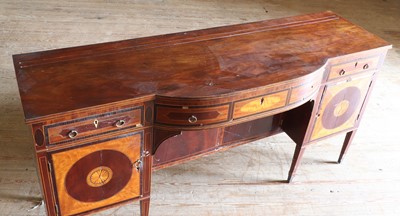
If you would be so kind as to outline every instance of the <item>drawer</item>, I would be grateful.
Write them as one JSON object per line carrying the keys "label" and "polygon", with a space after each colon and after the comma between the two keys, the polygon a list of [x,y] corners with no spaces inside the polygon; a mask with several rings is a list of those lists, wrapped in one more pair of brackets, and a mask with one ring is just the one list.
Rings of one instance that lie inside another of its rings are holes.
{"label": "drawer", "polygon": [[191,125],[195,126],[201,125],[218,123],[228,121],[229,103],[224,105],[215,106],[209,107],[187,107],[183,106],[179,107],[173,107],[158,105],[156,105],[156,122],[158,123],[172,125]]}
{"label": "drawer", "polygon": [[368,58],[341,64],[335,65],[332,66],[330,70],[328,80],[334,79],[340,77],[342,77],[356,73],[364,71],[377,69],[379,61],[379,56],[374,56],[376,57],[372,57]]}
{"label": "drawer", "polygon": [[316,82],[307,83],[303,85],[292,88],[289,101],[289,104],[292,104],[303,101],[307,98],[311,96],[319,90],[319,81],[314,81]]}
{"label": "drawer", "polygon": [[288,90],[278,92],[249,99],[236,102],[235,102],[234,106],[233,117],[234,119],[251,115],[272,110],[277,108],[284,107],[286,104],[287,99],[288,95]]}
{"label": "drawer", "polygon": [[106,133],[118,130],[123,129],[142,126],[142,115],[143,107],[135,107],[102,114],[74,120],[47,125],[44,127],[47,144],[57,144],[72,141],[78,139],[86,138],[92,136]]}

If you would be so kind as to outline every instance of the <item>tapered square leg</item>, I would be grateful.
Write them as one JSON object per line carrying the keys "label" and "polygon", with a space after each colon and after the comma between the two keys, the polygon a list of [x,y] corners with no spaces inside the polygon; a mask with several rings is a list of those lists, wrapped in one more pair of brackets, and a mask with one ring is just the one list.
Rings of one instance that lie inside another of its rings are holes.
{"label": "tapered square leg", "polygon": [[150,199],[151,198],[146,198],[148,199],[141,200],[140,203],[140,208],[141,216],[147,216],[149,215]]}
{"label": "tapered square leg", "polygon": [[342,147],[340,155],[338,161],[338,163],[341,163],[343,160],[344,156],[347,152],[348,149],[351,144],[356,132],[356,130],[352,131],[351,131],[347,133]]}
{"label": "tapered square leg", "polygon": [[287,182],[290,183],[295,175],[298,167],[301,161],[305,148],[305,146],[301,145],[296,145],[295,151],[294,154],[292,161],[291,167],[289,171]]}

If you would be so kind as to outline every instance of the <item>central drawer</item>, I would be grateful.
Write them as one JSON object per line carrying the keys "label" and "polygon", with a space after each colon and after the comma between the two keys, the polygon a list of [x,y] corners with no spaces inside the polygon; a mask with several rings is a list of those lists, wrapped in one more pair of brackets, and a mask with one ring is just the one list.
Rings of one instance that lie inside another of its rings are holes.
{"label": "central drawer", "polygon": [[197,126],[202,125],[219,123],[223,122],[228,121],[229,104],[224,104],[226,105],[221,105],[205,107],[194,107],[182,106],[176,107],[161,105],[156,105],[156,122],[159,123],[169,125],[182,125],[189,126],[187,125]]}
{"label": "central drawer", "polygon": [[283,91],[269,94],[256,97],[235,102],[234,105],[233,114],[233,118],[236,119],[243,117],[249,116],[255,114],[259,114],[265,112],[271,111],[278,108],[284,107],[286,104],[287,99],[289,91],[285,90]]}

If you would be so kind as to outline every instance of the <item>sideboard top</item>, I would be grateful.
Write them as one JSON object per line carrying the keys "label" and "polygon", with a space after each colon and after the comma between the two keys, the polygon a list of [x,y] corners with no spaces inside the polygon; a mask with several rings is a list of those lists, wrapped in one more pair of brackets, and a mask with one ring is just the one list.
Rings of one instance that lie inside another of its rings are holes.
{"label": "sideboard top", "polygon": [[331,12],[327,11],[321,13],[214,28],[113,42],[17,55],[13,56],[16,75],[25,116],[27,121],[55,114],[126,100],[151,96],[161,96],[181,98],[207,98],[218,97],[301,77],[313,72],[322,67],[328,58],[389,46],[387,42]]}

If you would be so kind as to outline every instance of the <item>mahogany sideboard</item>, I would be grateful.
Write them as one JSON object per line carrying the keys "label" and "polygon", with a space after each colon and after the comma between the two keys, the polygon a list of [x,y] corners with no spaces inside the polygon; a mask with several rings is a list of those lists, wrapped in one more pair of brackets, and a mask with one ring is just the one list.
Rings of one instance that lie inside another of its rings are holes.
{"label": "mahogany sideboard", "polygon": [[26,121],[32,130],[38,173],[48,215],[73,215],[86,214],[132,201],[140,201],[142,216],[149,215],[151,175],[152,171],[173,165],[279,133],[285,132],[296,144],[288,178],[289,183],[294,176],[306,146],[333,135],[345,134],[345,140],[337,162],[341,162],[356,132],[373,86],[390,44],[360,27],[328,10],[321,13],[150,37],[17,55],[13,56],[15,71]]}

